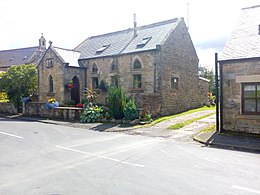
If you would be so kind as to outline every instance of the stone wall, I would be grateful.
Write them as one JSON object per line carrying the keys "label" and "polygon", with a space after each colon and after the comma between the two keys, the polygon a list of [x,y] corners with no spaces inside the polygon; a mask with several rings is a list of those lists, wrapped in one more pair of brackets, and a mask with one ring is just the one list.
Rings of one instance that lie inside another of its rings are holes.
{"label": "stone wall", "polygon": [[241,101],[241,97],[242,93],[241,84],[242,82],[240,78],[244,77],[248,78],[248,82],[260,82],[260,59],[248,59],[246,60],[241,60],[221,62],[220,66],[224,67],[223,68],[223,129],[229,131],[235,131],[249,133],[260,134],[260,115],[246,115],[242,114]]}
{"label": "stone wall", "polygon": [[[51,119],[55,119],[67,121],[79,121],[80,119],[80,114],[81,114],[83,110],[82,108],[68,107],[62,107],[54,108],[47,110],[45,107],[45,103],[39,103],[31,102],[26,105],[26,108],[24,112],[23,110],[23,115],[26,116],[39,117]],[[17,110],[15,108],[12,103],[0,103],[0,113],[17,114]]]}
{"label": "stone wall", "polygon": [[[62,102],[64,97],[64,67],[62,62],[61,61],[53,51],[49,48],[46,52],[43,58],[40,63],[37,67],[38,71],[38,88],[39,102],[45,102],[49,99],[55,97],[55,98],[58,102]],[[49,76],[52,76],[53,80],[53,92],[50,92],[49,85]],[[46,60],[48,59],[53,59],[53,67],[47,67],[47,63]]]}
{"label": "stone wall", "polygon": [[162,99],[160,94],[156,93],[150,93],[152,94],[145,93],[147,94],[141,93],[133,93],[135,94],[131,94],[131,95],[135,100],[137,104],[140,111],[145,111],[152,115],[153,117],[162,115],[161,114],[161,101]]}
{"label": "stone wall", "polygon": [[[147,52],[142,52],[130,54],[111,57],[99,58],[94,59],[84,60],[84,64],[87,64],[88,69],[87,74],[87,87],[92,88],[92,78],[98,78],[99,84],[102,79],[107,85],[111,84],[112,77],[117,76],[119,79],[119,85],[121,85],[123,89],[126,93],[130,93],[134,91],[133,86],[133,74],[142,74],[142,89],[139,90],[139,92],[148,93],[154,93],[154,71],[153,66],[154,60],[154,51],[149,51]],[[137,58],[141,63],[141,69],[137,70],[133,70],[133,63]],[[93,74],[92,68],[95,63],[98,68],[98,72]],[[111,69],[113,63],[117,64],[118,70],[112,71]]]}
{"label": "stone wall", "polygon": [[[198,75],[198,63],[199,61],[194,47],[187,29],[183,21],[181,21],[174,31],[172,35],[169,36],[164,45],[161,46],[160,59],[158,64],[159,74],[159,83],[160,89],[162,96],[162,108],[161,110],[163,115],[167,115],[177,113],[191,109],[199,107],[203,105],[208,94],[208,87],[205,85],[200,85],[200,81]],[[173,89],[171,86],[171,78],[178,78],[178,89]],[[201,90],[203,87],[207,88]]]}
{"label": "stone wall", "polygon": [[[80,68],[74,67],[69,67],[61,61],[59,57],[56,54],[51,48],[50,49],[49,47],[40,63],[37,67],[38,71],[38,86],[39,102],[45,102],[49,99],[51,98],[55,98],[61,105],[70,100],[71,100],[71,91],[67,90],[64,85],[69,84],[69,82],[76,76],[79,80],[80,87],[79,90],[80,96],[80,100],[82,100],[84,91],[86,86],[85,75],[85,70]],[[53,92],[49,92],[49,78],[50,74],[53,78]],[[49,59],[53,59],[53,67],[47,67],[46,60]]]}
{"label": "stone wall", "polygon": [[57,119],[67,121],[79,121],[80,119],[80,114],[81,114],[83,110],[82,108],[68,107],[62,107],[54,108],[47,110],[45,107],[45,103],[28,103],[26,110],[27,111],[23,114],[26,115],[31,116],[42,117],[52,119]]}
{"label": "stone wall", "polygon": [[12,103],[0,103],[0,112],[3,113],[17,114],[18,113],[16,108],[15,107]]}

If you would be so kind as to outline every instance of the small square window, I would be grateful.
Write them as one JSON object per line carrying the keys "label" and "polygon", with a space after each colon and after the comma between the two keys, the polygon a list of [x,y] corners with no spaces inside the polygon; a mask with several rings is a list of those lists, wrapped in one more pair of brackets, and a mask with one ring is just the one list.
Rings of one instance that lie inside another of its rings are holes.
{"label": "small square window", "polygon": [[175,77],[171,77],[171,89],[176,90],[177,90],[179,89],[179,85],[178,87],[179,83],[179,78]]}
{"label": "small square window", "polygon": [[242,86],[242,110],[243,114],[256,114],[256,115],[260,114],[260,83],[243,83]]}

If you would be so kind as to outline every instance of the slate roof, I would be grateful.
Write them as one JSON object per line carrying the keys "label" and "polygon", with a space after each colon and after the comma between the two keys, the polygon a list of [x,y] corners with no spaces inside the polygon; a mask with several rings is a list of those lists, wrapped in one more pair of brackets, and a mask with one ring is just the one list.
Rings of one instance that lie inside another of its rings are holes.
{"label": "slate roof", "polygon": [[260,5],[256,6],[242,9],[242,13],[240,17],[237,25],[233,30],[230,37],[226,43],[223,50],[221,57],[220,55],[220,60],[225,60],[240,59],[249,58],[260,57],[260,37],[259,33],[260,29]]}
{"label": "slate roof", "polygon": [[58,53],[58,55],[63,62],[63,63],[67,63],[69,65],[67,66],[74,67],[80,67],[79,62],[78,64],[78,60],[80,56],[80,52],[73,50],[66,49],[57,47],[52,47],[53,51],[54,49],[57,55]]}
{"label": "slate roof", "polygon": [[[137,36],[134,36],[134,28],[124,30],[110,33],[102,35],[94,36],[90,37],[84,41],[79,45],[74,49],[81,52],[80,59],[86,59],[110,56],[121,54],[131,53],[140,51],[144,51],[156,49],[156,45],[162,45],[167,38],[170,34],[175,28],[178,24],[182,18],[176,18],[169,20],[160,22],[148,25],[142,26],[136,28],[137,32]],[[141,42],[145,38],[150,38],[150,39],[144,47],[137,48],[137,44]],[[96,51],[104,46],[108,46],[101,53]]]}
{"label": "slate roof", "polygon": [[31,63],[32,58],[34,54],[38,51],[38,46],[36,47],[32,47],[16,49],[8,50],[4,50],[0,51],[0,67],[7,67],[13,65],[18,65]]}

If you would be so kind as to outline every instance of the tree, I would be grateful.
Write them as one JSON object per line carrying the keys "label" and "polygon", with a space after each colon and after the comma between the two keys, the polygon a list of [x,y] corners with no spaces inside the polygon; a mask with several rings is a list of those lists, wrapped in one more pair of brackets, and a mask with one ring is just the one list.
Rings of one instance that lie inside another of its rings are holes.
{"label": "tree", "polygon": [[124,112],[126,105],[126,96],[124,92],[121,87],[122,86],[116,87],[111,86],[109,89],[108,94],[107,100],[107,104],[111,113],[112,117],[116,119],[122,119],[124,116]]}
{"label": "tree", "polygon": [[7,72],[3,73],[0,74],[0,90],[1,92],[5,92],[7,95],[9,100],[18,108],[21,104],[21,100],[23,97],[27,97],[36,93],[37,91],[37,71],[36,66],[32,64],[28,65],[22,64],[24,65],[17,66],[13,66],[8,69]]}
{"label": "tree", "polygon": [[209,90],[214,96],[215,94],[215,76],[213,70],[214,69],[209,69],[206,67],[199,67],[199,76],[207,79],[210,80],[209,85]]}

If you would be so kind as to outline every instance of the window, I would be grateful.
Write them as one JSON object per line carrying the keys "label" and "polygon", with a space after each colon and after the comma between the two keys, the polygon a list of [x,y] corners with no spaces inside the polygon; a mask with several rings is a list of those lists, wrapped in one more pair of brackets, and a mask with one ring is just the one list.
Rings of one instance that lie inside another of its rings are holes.
{"label": "window", "polygon": [[171,77],[171,89],[176,90],[178,90],[179,86],[178,85],[179,79],[176,77]]}
{"label": "window", "polygon": [[133,87],[135,89],[141,89],[142,87],[142,85],[141,74],[136,74],[135,76],[134,74],[134,78]]}
{"label": "window", "polygon": [[243,83],[242,86],[242,113],[245,114],[260,114],[260,83]]}
{"label": "window", "polygon": [[99,87],[99,82],[97,77],[93,77],[92,80],[92,88],[94,89],[98,89]]}
{"label": "window", "polygon": [[53,92],[54,87],[53,82],[53,78],[50,74],[49,79],[49,92]]}
{"label": "window", "polygon": [[96,54],[99,54],[106,50],[110,45],[111,44],[106,44],[108,45],[103,45],[103,46],[96,50]]}
{"label": "window", "polygon": [[92,73],[97,74],[98,74],[98,68],[96,64],[94,63],[92,67]]}
{"label": "window", "polygon": [[111,85],[113,86],[117,86],[115,87],[119,86],[119,77],[117,76],[112,76],[111,79]]}
{"label": "window", "polygon": [[141,69],[141,64],[139,60],[137,58],[134,62],[133,67],[134,70],[139,69]]}
{"label": "window", "polygon": [[116,63],[114,62],[113,61],[111,68],[112,73],[113,71],[117,71],[118,69],[118,67]]}
{"label": "window", "polygon": [[152,37],[146,37],[142,39],[143,40],[138,43],[136,48],[142,48],[150,41]]}
{"label": "window", "polygon": [[46,62],[46,67],[49,68],[53,67],[53,59],[51,58],[49,59],[47,59]]}

